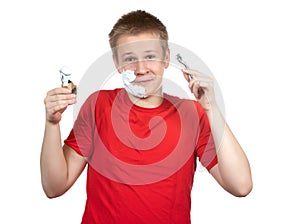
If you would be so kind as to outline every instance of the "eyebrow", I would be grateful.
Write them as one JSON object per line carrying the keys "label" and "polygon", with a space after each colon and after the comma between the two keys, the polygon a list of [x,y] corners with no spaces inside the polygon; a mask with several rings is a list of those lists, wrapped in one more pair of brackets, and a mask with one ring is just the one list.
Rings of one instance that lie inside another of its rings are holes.
{"label": "eyebrow", "polygon": [[133,52],[126,52],[121,55],[122,56],[124,56],[133,54]]}
{"label": "eyebrow", "polygon": [[[125,57],[130,55],[134,55],[135,53],[131,51],[130,52],[126,52],[121,55],[121,57]],[[159,51],[155,50],[146,50],[142,53],[151,53],[156,52],[156,53]]]}
{"label": "eyebrow", "polygon": [[157,50],[147,50],[143,52],[145,52],[145,53],[158,52]]}

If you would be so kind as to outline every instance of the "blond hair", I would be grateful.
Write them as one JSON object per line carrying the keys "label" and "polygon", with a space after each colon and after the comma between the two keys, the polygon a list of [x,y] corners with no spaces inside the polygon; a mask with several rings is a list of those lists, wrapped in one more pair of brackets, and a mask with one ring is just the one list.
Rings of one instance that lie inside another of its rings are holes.
{"label": "blond hair", "polygon": [[136,10],[124,15],[118,20],[109,34],[109,42],[112,49],[114,49],[117,45],[119,38],[124,35],[136,35],[142,33],[149,32],[158,35],[160,39],[167,43],[168,39],[168,35],[167,30],[165,26],[158,18],[147,12],[142,10]]}

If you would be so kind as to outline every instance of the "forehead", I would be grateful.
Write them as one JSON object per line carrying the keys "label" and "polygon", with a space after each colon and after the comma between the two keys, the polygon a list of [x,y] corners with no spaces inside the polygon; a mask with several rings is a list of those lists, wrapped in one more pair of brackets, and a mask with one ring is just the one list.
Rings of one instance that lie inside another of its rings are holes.
{"label": "forehead", "polygon": [[158,37],[160,36],[150,33],[140,33],[142,34],[134,35],[124,35],[119,38],[117,42],[117,46],[115,50],[120,54],[130,52],[135,52],[156,51],[161,51],[162,49],[162,40]]}
{"label": "forehead", "polygon": [[159,35],[156,34],[151,32],[142,32],[144,33],[134,34],[136,35],[131,34],[127,34],[120,36],[120,37],[117,41],[117,46],[119,46],[131,43],[143,41],[148,40],[160,40]]}

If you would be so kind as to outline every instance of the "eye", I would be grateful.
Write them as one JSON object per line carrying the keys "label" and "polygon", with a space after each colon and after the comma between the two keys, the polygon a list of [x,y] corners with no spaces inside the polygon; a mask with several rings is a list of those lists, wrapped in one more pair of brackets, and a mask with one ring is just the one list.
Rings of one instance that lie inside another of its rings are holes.
{"label": "eye", "polygon": [[135,62],[137,59],[136,58],[132,56],[129,56],[124,58],[124,62],[129,63]]}
{"label": "eye", "polygon": [[148,54],[150,55],[146,55],[145,59],[148,60],[152,60],[156,58],[156,55],[152,54]]}

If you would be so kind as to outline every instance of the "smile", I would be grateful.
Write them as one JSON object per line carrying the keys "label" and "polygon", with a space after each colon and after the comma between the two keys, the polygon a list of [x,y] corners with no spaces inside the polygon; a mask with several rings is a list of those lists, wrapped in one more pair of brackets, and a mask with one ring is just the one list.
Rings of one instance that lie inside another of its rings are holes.
{"label": "smile", "polygon": [[135,84],[146,84],[154,80],[154,78],[150,77],[152,78],[148,77],[143,77],[139,78],[136,78],[134,81]]}

